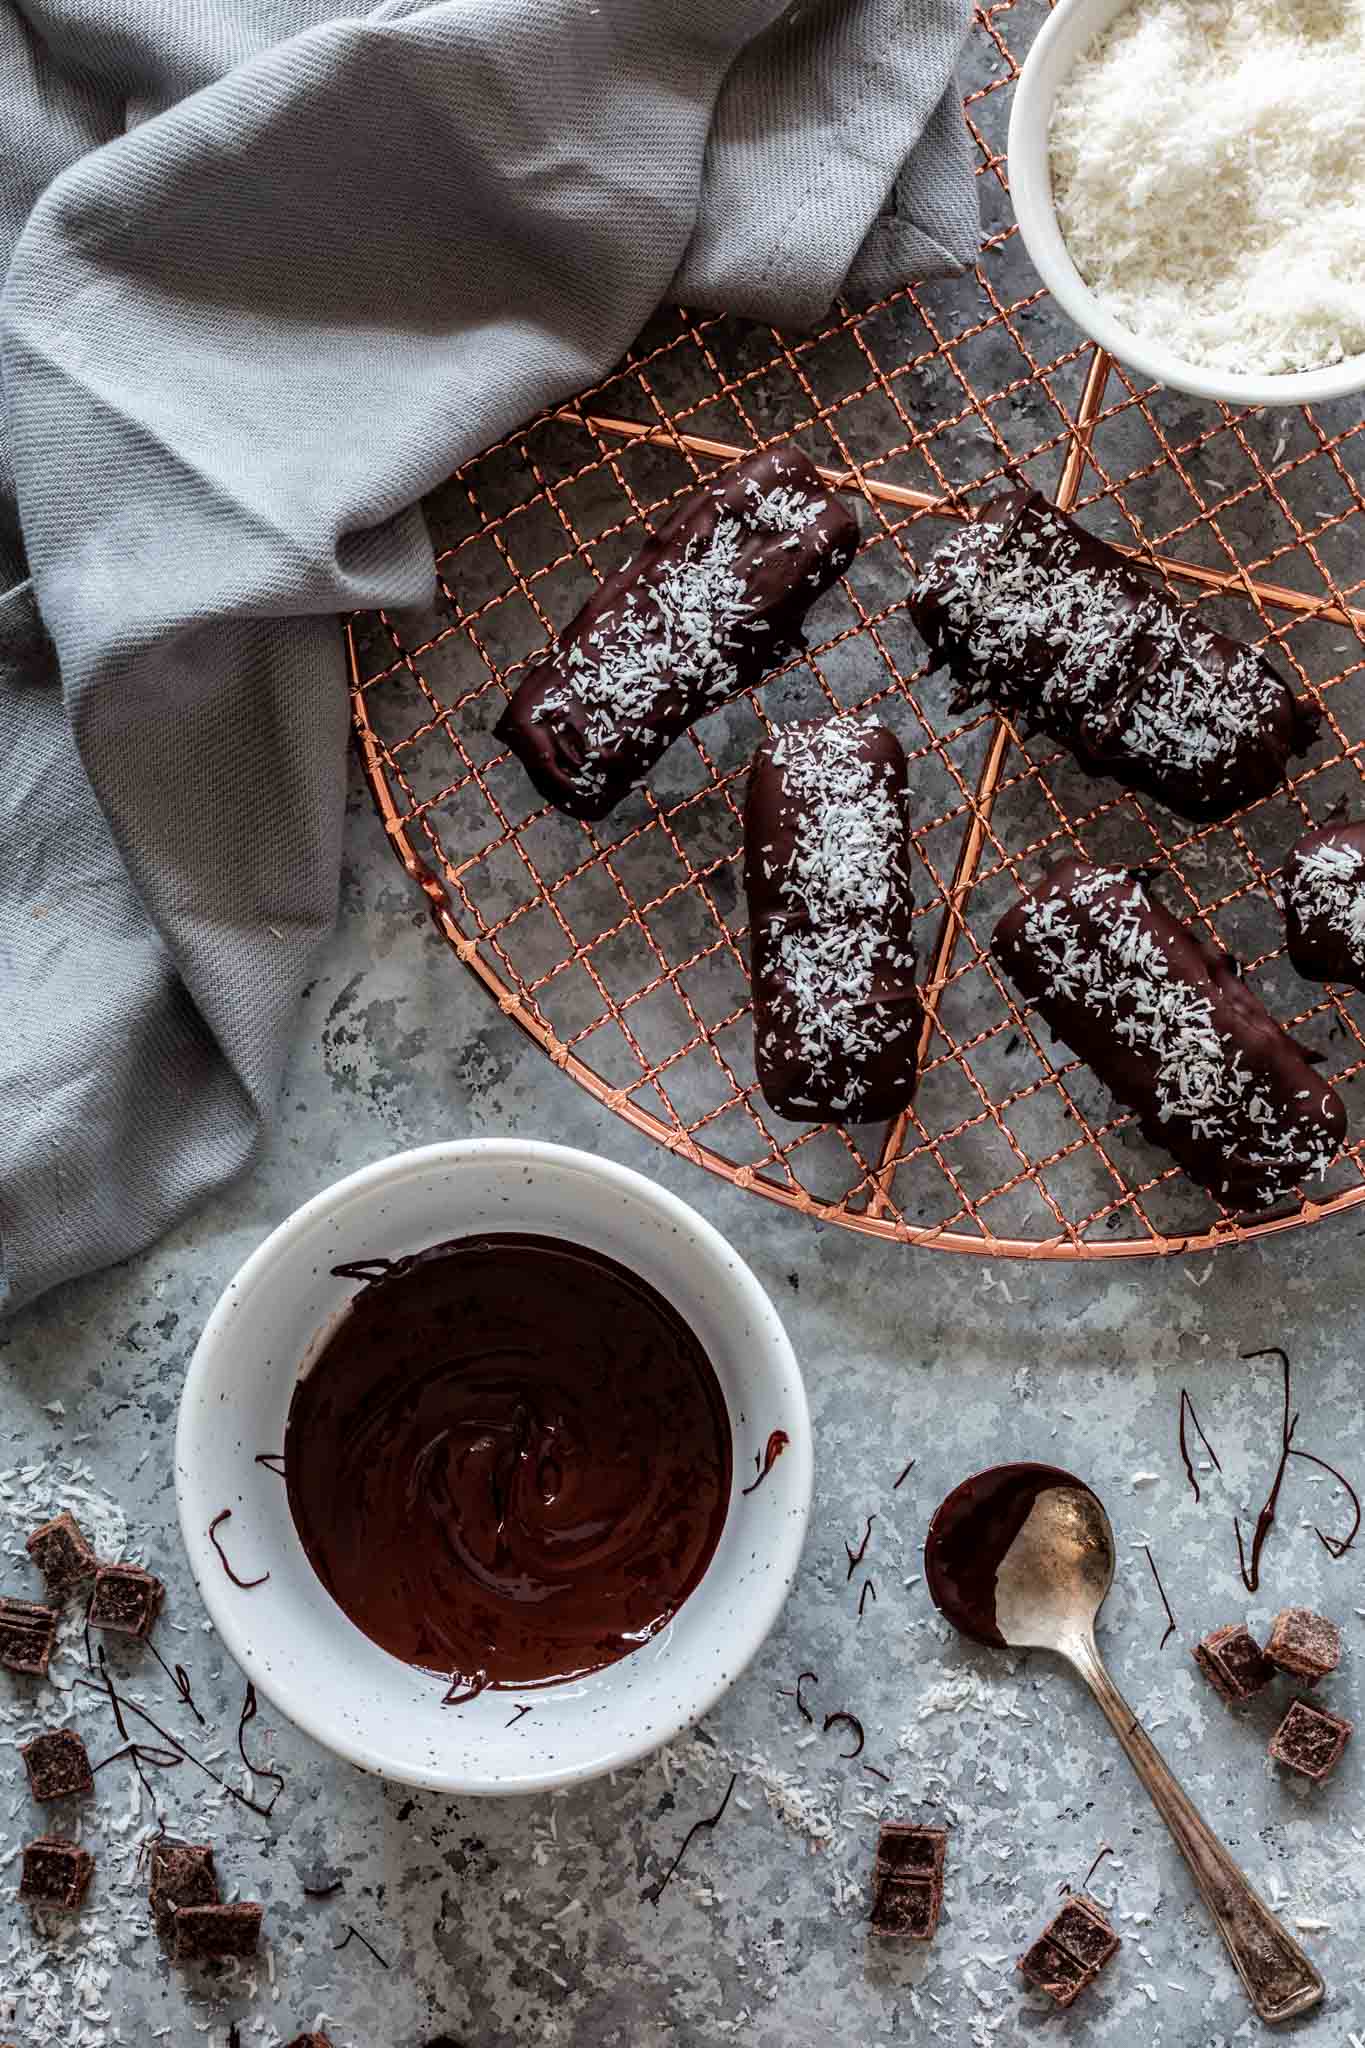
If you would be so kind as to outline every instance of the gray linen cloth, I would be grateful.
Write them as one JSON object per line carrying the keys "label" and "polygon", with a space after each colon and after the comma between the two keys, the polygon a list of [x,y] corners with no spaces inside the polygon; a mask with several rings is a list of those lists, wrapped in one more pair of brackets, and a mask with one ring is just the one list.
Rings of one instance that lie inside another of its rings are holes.
{"label": "gray linen cloth", "polygon": [[954,72],[968,0],[466,0],[408,0],[345,13],[322,0],[0,0],[0,360],[5,406],[0,461],[0,1301],[14,1307],[58,1281],[133,1252],[246,1163],[271,1111],[296,1002],[334,918],[345,779],[346,710],[337,612],[425,601],[433,562],[417,501],[461,462],[539,410],[604,375],[670,288],[687,303],[797,324],[819,317],[842,287],[874,294],[907,276],[971,263],[978,227]]}

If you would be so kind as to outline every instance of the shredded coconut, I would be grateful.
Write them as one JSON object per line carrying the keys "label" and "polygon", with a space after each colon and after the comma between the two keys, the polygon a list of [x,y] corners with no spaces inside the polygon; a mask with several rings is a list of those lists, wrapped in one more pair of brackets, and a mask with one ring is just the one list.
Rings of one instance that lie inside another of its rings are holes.
{"label": "shredded coconut", "polygon": [[1239,372],[1282,373],[1324,366],[1365,351],[1365,0],[1138,0],[1087,48],[1057,93],[1050,135],[1052,183],[1059,224],[1076,267],[1113,316],[1134,332],[1159,340],[1190,362]]}
{"label": "shredded coconut", "polygon": [[1365,854],[1349,845],[1327,839],[1292,863],[1284,875],[1284,893],[1302,929],[1320,920],[1343,941],[1354,964],[1365,969]]}

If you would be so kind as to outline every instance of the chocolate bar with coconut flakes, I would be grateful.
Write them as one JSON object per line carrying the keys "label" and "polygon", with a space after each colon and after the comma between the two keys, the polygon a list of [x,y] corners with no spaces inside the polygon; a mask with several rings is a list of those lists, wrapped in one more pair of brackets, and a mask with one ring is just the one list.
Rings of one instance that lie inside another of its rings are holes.
{"label": "chocolate bar with coconut flakes", "polygon": [[808,457],[786,444],[747,458],[688,497],[634,559],[609,577],[546,654],[532,661],[494,731],[515,752],[537,790],[558,809],[586,821],[602,820],[644,778],[688,726],[784,664],[801,644],[801,625],[810,606],[846,570],[858,546],[857,520],[845,502],[823,484]]}
{"label": "chocolate bar with coconut flakes", "polygon": [[1103,1908],[1085,1893],[1073,1895],[1016,1964],[1027,1980],[1048,1994],[1058,2007],[1068,2007],[1082,1990],[1091,1985],[1121,1947],[1121,1941]]}
{"label": "chocolate bar with coconut flakes", "polygon": [[1233,961],[1204,944],[1152,899],[1133,873],[1068,858],[999,921],[991,950],[1046,1024],[1138,1118],[1144,1137],[1171,1153],[1188,1175],[1232,1211],[1267,1209],[1328,1168],[1340,1151],[1347,1123],[1344,1105],[1241,979]]}
{"label": "chocolate bar with coconut flakes", "polygon": [[1294,847],[1283,870],[1282,885],[1288,954],[1297,971],[1310,980],[1338,982],[1365,992],[1365,822],[1323,826],[1309,832]]}
{"label": "chocolate bar with coconut flakes", "polygon": [[1027,730],[1041,729],[1071,751],[1088,773],[1110,776],[1195,820],[1224,819],[1282,784],[1289,759],[1310,747],[1319,722],[1260,652],[1208,627],[1194,610],[1177,602],[1116,549],[1091,535],[1035,492],[1018,488],[990,502],[979,519],[953,533],[926,566],[910,598],[910,612],[936,660],[946,665],[969,699],[985,698]]}
{"label": "chocolate bar with coconut flakes", "polygon": [[744,811],[745,880],[749,911],[756,1071],[763,1095],[779,1115],[801,1121],[867,1122],[891,1118],[907,1105],[914,1091],[922,1011],[917,994],[905,755],[895,735],[879,724],[834,718],[788,725],[758,749],[751,769]]}

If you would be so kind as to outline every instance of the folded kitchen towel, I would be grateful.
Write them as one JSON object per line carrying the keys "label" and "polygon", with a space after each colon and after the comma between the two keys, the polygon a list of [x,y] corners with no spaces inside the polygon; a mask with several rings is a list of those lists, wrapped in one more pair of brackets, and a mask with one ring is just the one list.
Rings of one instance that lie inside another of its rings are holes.
{"label": "folded kitchen towel", "polygon": [[347,719],[337,612],[425,600],[433,566],[418,501],[454,468],[543,407],[602,377],[670,289],[689,304],[799,324],[818,317],[842,288],[877,293],[906,276],[973,260],[977,221],[953,69],[968,15],[956,0],[400,0],[341,13],[337,0],[0,0],[0,375],[0,759],[0,1300],[14,1307],[57,1281],[135,1251],[246,1162],[271,1110],[296,1001],[335,915]]}

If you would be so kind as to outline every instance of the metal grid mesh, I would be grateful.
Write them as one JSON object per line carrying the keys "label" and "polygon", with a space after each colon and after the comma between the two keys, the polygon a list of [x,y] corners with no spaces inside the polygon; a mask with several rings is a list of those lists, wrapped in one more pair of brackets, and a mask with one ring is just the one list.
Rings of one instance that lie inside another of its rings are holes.
{"label": "metal grid mesh", "polygon": [[[553,1059],[622,1116],[695,1162],[824,1221],[942,1249],[1038,1257],[1118,1256],[1203,1247],[1304,1222],[1365,1198],[1365,1157],[1357,1141],[1315,1199],[1249,1224],[1219,1213],[1016,1001],[985,950],[995,921],[1045,860],[1066,851],[1156,868],[1166,904],[1246,961],[1249,984],[1314,1049],[1365,1130],[1365,1035],[1351,999],[1301,982],[1284,960],[1273,881],[1291,843],[1338,802],[1359,806],[1365,712],[1365,433],[1358,406],[1243,414],[1142,387],[1084,342],[1047,354],[1043,339],[1059,331],[1010,220],[1002,156],[1010,86],[1041,7],[1013,1],[977,13],[965,111],[979,154],[985,246],[976,276],[918,286],[806,337],[674,311],[658,318],[610,380],[471,462],[430,505],[440,586],[428,612],[366,615],[348,625],[355,733],[389,839],[452,948]],[[1323,735],[1289,788],[1221,824],[1199,828],[1081,772],[1069,757],[988,714],[954,719],[945,676],[929,676],[903,601],[913,568],[941,530],[1020,474],[1148,565],[1219,627],[1261,644],[1324,709]],[[603,825],[585,827],[543,807],[491,730],[524,665],[696,480],[751,448],[792,436],[863,506],[864,548],[811,616],[809,652],[701,724]],[[888,1130],[793,1126],[771,1113],[754,1086],[740,871],[742,783],[754,745],[778,723],[831,710],[873,710],[899,733],[910,761],[926,1005],[922,1079],[912,1110]]]}

